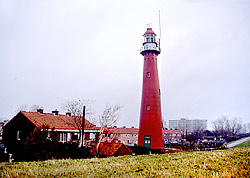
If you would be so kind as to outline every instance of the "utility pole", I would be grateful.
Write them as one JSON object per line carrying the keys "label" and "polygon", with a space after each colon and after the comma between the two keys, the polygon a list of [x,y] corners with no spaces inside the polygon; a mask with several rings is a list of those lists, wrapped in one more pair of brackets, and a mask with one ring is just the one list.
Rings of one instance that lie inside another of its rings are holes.
{"label": "utility pole", "polygon": [[84,142],[84,132],[85,118],[85,111],[86,107],[84,104],[83,108],[83,112],[82,125],[82,135],[81,144],[83,148]]}

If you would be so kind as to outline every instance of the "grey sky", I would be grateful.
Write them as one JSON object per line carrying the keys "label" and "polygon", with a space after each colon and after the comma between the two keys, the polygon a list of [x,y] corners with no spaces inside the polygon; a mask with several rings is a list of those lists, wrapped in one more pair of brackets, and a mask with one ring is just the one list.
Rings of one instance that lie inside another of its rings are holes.
{"label": "grey sky", "polygon": [[249,122],[250,110],[250,49],[250,0],[174,0],[151,1],[147,0],[139,1],[98,0],[84,1],[49,0],[45,1],[24,1],[0,0],[0,117],[9,119],[13,117],[17,108],[23,104],[38,104],[44,106],[45,112],[50,112],[55,109],[60,109],[60,104],[66,100],[82,98],[95,100],[94,107],[98,114],[108,104],[118,104],[123,106],[118,125],[138,126],[142,83],[143,57],[139,53],[142,36],[146,30],[146,24],[151,23],[154,31],[159,35],[158,20],[158,10],[161,10],[162,37],[161,42],[162,53],[158,57],[158,64],[162,97],[162,114],[164,119],[178,119],[182,117],[208,119],[209,123],[222,115],[235,116],[241,117],[244,122]]}

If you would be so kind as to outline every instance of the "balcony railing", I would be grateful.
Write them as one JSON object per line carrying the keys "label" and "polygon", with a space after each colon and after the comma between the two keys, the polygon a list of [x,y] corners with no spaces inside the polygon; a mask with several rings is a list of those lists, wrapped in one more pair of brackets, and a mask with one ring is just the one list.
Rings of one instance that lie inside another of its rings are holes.
{"label": "balcony railing", "polygon": [[146,52],[149,51],[153,51],[157,53],[158,54],[160,54],[161,50],[159,46],[150,47],[146,46],[146,48],[144,45],[142,48],[141,46],[140,52],[142,55]]}

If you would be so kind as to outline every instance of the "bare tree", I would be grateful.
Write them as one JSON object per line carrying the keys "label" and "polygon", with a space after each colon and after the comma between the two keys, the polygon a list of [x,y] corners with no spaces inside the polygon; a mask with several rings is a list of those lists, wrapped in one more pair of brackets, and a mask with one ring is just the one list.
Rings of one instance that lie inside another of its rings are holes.
{"label": "bare tree", "polygon": [[177,128],[181,131],[182,135],[183,140],[185,137],[186,139],[189,131],[190,125],[190,123],[188,119],[187,119],[183,119],[182,121],[178,123]]}
{"label": "bare tree", "polygon": [[224,138],[227,134],[226,127],[227,129],[228,117],[226,116],[221,116],[221,117],[216,120],[215,120],[212,122],[214,131],[215,131],[216,135],[221,136]]}
{"label": "bare tree", "polygon": [[250,123],[245,123],[243,126],[242,133],[249,133],[250,131]]}
{"label": "bare tree", "polygon": [[192,133],[195,137],[197,140],[199,138],[200,139],[203,135],[204,130],[202,126],[197,126],[193,131]]}
{"label": "bare tree", "polygon": [[27,111],[28,109],[28,105],[27,104],[23,104],[16,109],[16,113],[17,113],[21,111]]}
{"label": "bare tree", "polygon": [[118,112],[122,107],[118,105],[112,106],[108,106],[108,104],[101,115],[99,115],[98,120],[100,127],[101,127],[100,130],[99,136],[96,148],[96,149],[98,155],[99,150],[99,146],[101,142],[104,138],[106,133],[108,133],[108,128],[112,127],[117,121],[119,116],[119,114]]}
{"label": "bare tree", "polygon": [[247,123],[243,124],[241,131],[243,133],[247,133],[247,124],[245,124]]}
{"label": "bare tree", "polygon": [[28,111],[33,112],[35,112],[39,109],[43,109],[43,106],[40,106],[36,104],[34,104],[30,106],[30,110]]}
{"label": "bare tree", "polygon": [[235,137],[235,135],[237,135],[242,128],[242,126],[241,119],[238,117],[234,117],[231,119],[230,119],[226,116],[222,116],[216,120],[212,122],[215,133],[220,136],[224,137],[231,136]]}
{"label": "bare tree", "polygon": [[[17,108],[16,112],[18,113],[20,111],[28,111],[28,106],[29,108],[28,104],[23,104]],[[29,111],[32,112],[36,112],[38,108],[39,109],[42,109],[43,107],[44,106],[40,106],[36,104],[32,104],[34,105],[31,105]]]}
{"label": "bare tree", "polygon": [[[89,119],[87,120],[93,120],[93,116],[94,112],[92,109],[91,105],[93,101],[81,99],[77,99],[79,100],[71,100],[67,101],[62,104],[62,109],[69,113],[70,113],[71,116],[69,121],[71,125],[79,130],[79,134],[78,143],[80,143],[80,139],[83,137],[84,133],[82,133],[83,125],[83,106],[85,105],[87,106],[86,113],[85,111],[86,116],[85,117]],[[83,143],[81,143],[81,146],[83,146]]]}
{"label": "bare tree", "polygon": [[227,129],[227,130],[230,135],[231,136],[236,137],[234,136],[238,134],[236,133],[239,133],[242,128],[242,122],[240,118],[238,117],[233,117],[232,119],[228,120],[227,121],[227,125],[226,123]]}

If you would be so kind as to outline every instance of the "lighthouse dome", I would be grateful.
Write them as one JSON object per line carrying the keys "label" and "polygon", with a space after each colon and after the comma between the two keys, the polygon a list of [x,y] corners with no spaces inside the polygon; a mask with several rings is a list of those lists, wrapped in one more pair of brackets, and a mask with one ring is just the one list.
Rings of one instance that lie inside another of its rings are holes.
{"label": "lighthouse dome", "polygon": [[147,34],[155,34],[155,32],[151,30],[153,29],[151,28],[147,28],[147,30],[144,34],[144,35]]}

